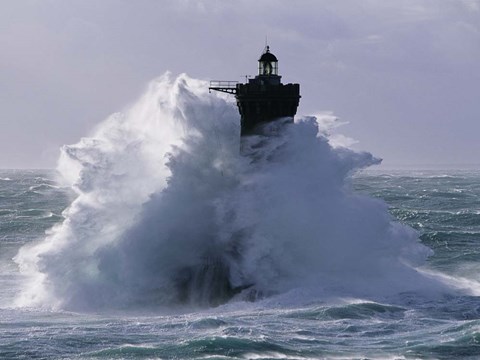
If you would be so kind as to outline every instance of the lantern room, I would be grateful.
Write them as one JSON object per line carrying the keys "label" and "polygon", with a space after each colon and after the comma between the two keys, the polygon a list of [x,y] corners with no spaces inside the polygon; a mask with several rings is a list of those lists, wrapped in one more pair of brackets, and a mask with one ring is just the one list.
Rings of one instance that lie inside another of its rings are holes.
{"label": "lantern room", "polygon": [[271,53],[270,54],[269,46],[266,46],[266,49],[258,61],[259,63],[259,75],[261,76],[265,76],[278,75],[278,61],[276,57],[276,56]]}

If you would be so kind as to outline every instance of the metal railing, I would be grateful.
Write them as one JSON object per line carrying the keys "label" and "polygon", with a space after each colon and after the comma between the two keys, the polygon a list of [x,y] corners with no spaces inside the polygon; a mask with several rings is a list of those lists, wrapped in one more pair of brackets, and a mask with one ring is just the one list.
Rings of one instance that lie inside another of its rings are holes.
{"label": "metal railing", "polygon": [[217,80],[213,80],[211,81],[210,82],[210,88],[236,88],[236,86],[238,83],[238,81],[231,81]]}
{"label": "metal railing", "polygon": [[237,87],[238,81],[230,81],[216,80],[212,80],[214,81],[210,81],[209,92],[212,90],[226,93],[231,94],[236,94],[237,92]]}

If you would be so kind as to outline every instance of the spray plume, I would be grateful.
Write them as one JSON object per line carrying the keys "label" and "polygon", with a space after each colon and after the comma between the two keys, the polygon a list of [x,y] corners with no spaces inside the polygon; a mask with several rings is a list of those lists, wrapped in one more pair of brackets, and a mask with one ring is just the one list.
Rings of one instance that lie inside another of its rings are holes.
{"label": "spray plume", "polygon": [[18,304],[89,310],[146,306],[166,306],[180,302],[202,305],[214,305],[226,301],[237,293],[242,298],[286,292],[299,286],[320,289],[331,294],[370,296],[425,288],[429,281],[415,270],[431,251],[418,243],[417,234],[409,228],[393,221],[384,202],[353,193],[351,186],[351,175],[358,170],[379,162],[373,155],[330,145],[326,133],[318,128],[322,118],[306,117],[291,123],[281,119],[263,126],[259,134],[240,139],[239,117],[235,108],[221,97],[208,93],[206,83],[181,75],[175,78],[168,73],[151,83],[145,94],[126,113],[113,115],[98,126],[94,134],[74,145],[63,147],[58,169],[78,195],[64,213],[65,220],[50,230],[45,239],[37,244],[22,248],[15,259],[30,280],[18,300]]}

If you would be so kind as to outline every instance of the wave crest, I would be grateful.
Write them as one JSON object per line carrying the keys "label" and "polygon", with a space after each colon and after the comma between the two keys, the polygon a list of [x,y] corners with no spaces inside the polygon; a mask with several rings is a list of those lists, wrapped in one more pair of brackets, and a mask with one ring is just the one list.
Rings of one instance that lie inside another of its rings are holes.
{"label": "wave crest", "polygon": [[44,241],[21,249],[15,260],[31,280],[18,300],[20,305],[58,306],[69,309],[91,309],[168,305],[183,302],[205,305],[218,304],[239,293],[248,298],[286,291],[298,287],[307,286],[341,294],[383,294],[424,287],[426,280],[413,269],[428,256],[430,250],[418,243],[417,234],[409,228],[393,221],[382,201],[355,194],[351,190],[350,177],[356,170],[380,162],[369,153],[360,153],[341,147],[332,148],[316,117],[306,117],[292,124],[281,120],[265,125],[260,134],[240,139],[239,116],[234,106],[221,97],[207,92],[207,83],[182,75],[176,77],[167,74],[152,82],[140,100],[123,114],[115,114],[99,125],[93,135],[74,145],[63,147],[58,169],[79,195],[64,213],[65,220],[53,228]]}

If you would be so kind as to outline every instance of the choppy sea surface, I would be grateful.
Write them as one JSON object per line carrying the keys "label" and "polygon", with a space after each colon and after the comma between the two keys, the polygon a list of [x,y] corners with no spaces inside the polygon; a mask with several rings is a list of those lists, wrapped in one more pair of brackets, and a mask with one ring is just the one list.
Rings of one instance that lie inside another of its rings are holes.
{"label": "choppy sea surface", "polygon": [[203,308],[123,311],[119,310],[84,313],[31,307],[17,307],[15,301],[24,283],[17,263],[12,260],[22,246],[41,241],[52,226],[63,220],[62,212],[74,198],[72,191],[56,184],[54,171],[38,170],[0,170],[0,359],[308,359],[480,359],[480,171],[401,171],[367,170],[352,178],[355,191],[384,200],[395,218],[418,231],[419,241],[434,251],[421,271],[436,274],[454,290],[432,297],[413,292],[402,293],[395,297],[357,298],[340,297],[302,300],[303,292],[291,292],[288,296],[273,295],[254,302],[235,300],[217,307]]}

